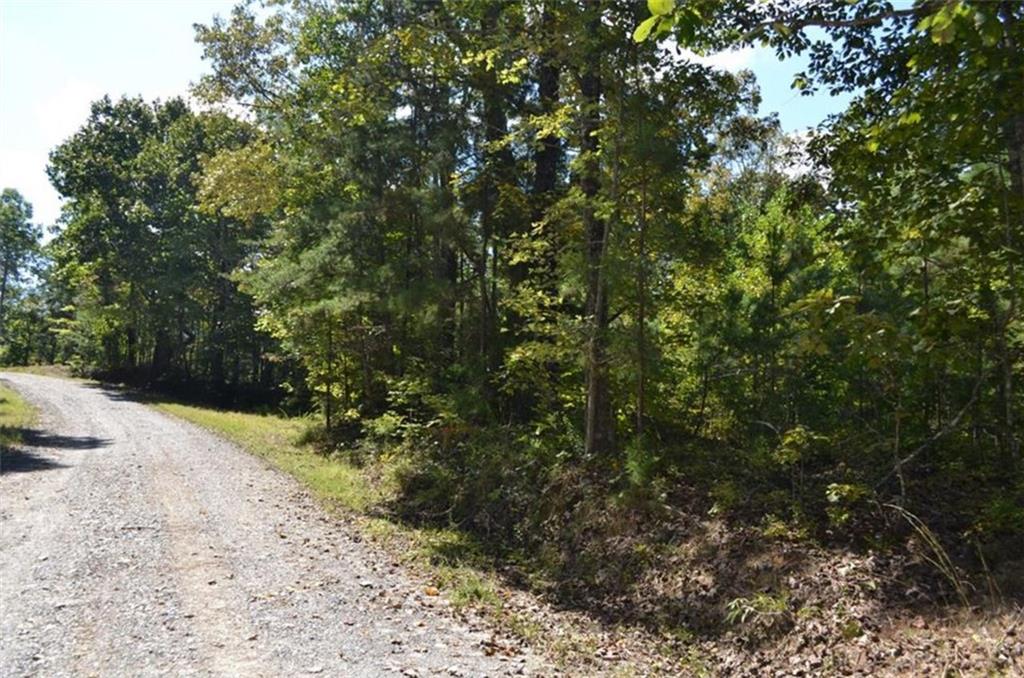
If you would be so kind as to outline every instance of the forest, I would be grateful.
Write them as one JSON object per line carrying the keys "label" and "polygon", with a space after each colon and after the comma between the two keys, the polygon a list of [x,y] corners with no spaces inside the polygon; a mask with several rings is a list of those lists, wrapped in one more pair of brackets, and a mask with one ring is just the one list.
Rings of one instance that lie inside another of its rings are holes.
{"label": "forest", "polygon": [[[401,458],[401,494],[390,509],[410,522],[452,524],[514,560],[527,553],[551,576],[587,596],[621,589],[656,561],[690,515],[752,530],[758,537],[864,552],[900,553],[923,534],[940,546],[925,559],[987,576],[1007,596],[1024,594],[1024,396],[1019,378],[1024,372],[1024,3],[975,0],[855,1],[633,0],[297,0],[243,5],[195,28],[210,69],[187,100],[100,99],[78,131],[51,152],[47,174],[65,201],[47,242],[17,190],[3,191],[0,364],[64,363],[79,373],[224,407],[316,416],[315,446],[365,467]],[[793,90],[850,94],[851,105],[804,135],[784,134],[775,116],[758,114],[761,91],[751,72],[726,73],[691,57],[751,45],[770,46],[780,58],[808,56]],[[963,598],[959,576],[939,582]]]}

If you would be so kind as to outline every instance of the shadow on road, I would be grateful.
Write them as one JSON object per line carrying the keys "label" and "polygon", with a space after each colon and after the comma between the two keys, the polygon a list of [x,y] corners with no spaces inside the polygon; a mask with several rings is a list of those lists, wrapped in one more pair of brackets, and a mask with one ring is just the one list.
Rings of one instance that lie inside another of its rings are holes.
{"label": "shadow on road", "polygon": [[135,402],[146,403],[159,402],[160,400],[156,395],[148,393],[123,385],[104,382],[84,383],[84,387],[102,392],[104,396],[111,400],[119,402]]}
{"label": "shadow on road", "polygon": [[20,429],[20,446],[27,447],[85,450],[99,449],[110,445],[112,441],[108,439],[91,436],[74,436],[58,435],[35,429]]}
{"label": "shadow on road", "polygon": [[24,450],[12,448],[5,448],[0,451],[0,475],[12,473],[20,473],[55,469],[66,466],[51,459]]}
{"label": "shadow on road", "polygon": [[60,462],[34,451],[29,448],[54,449],[94,450],[109,446],[112,440],[90,436],[73,436],[59,435],[36,429],[16,427],[6,427],[3,432],[5,440],[17,440],[16,445],[4,444],[0,450],[0,474],[40,471],[64,467]]}

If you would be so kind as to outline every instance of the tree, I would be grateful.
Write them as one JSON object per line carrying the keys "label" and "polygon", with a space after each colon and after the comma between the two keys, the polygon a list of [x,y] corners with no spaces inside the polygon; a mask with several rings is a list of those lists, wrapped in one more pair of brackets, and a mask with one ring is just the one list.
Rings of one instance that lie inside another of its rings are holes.
{"label": "tree", "polygon": [[197,180],[204,157],[249,143],[252,133],[251,127],[216,113],[197,115],[180,99],[150,105],[139,99],[104,100],[95,103],[85,125],[52,153],[49,170],[52,181],[65,198],[64,227],[52,245],[55,281],[71,290],[74,318],[61,326],[62,334],[75,342],[84,367],[150,383],[175,383],[200,379],[213,395],[227,398],[238,393],[243,382],[266,385],[268,338],[255,330],[252,305],[228,276],[250,256],[253,242],[260,237],[263,223],[200,210]]}
{"label": "tree", "polygon": [[0,196],[0,338],[4,335],[6,330],[5,325],[7,310],[16,287],[37,255],[41,234],[39,227],[31,223],[32,207],[15,189],[5,188]]}

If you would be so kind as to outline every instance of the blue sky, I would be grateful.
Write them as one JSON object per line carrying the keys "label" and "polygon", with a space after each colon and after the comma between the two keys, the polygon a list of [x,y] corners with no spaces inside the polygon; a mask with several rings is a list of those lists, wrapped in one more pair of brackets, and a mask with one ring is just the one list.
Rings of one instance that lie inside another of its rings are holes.
{"label": "blue sky", "polygon": [[190,83],[205,71],[200,48],[193,40],[193,23],[206,23],[216,14],[228,15],[234,0],[0,0],[0,186],[17,188],[35,207],[34,221],[49,226],[59,215],[59,200],[44,174],[49,151],[72,133],[86,120],[90,102],[102,96],[141,95],[149,100],[187,93]]}
{"label": "blue sky", "polygon": [[[0,0],[0,186],[17,188],[35,207],[35,222],[51,225],[59,214],[59,198],[44,174],[49,151],[76,130],[87,116],[90,102],[102,96],[141,95],[148,100],[186,94],[191,83],[207,70],[193,36],[193,23],[206,23],[216,14],[227,15],[235,0]],[[794,131],[818,124],[829,113],[841,110],[846,100],[834,100],[826,95],[800,97],[790,87],[793,75],[803,67],[798,59],[779,64],[772,53],[760,48],[711,56],[707,62],[731,70],[750,67],[758,77],[764,97],[762,112],[778,111],[784,130]]]}

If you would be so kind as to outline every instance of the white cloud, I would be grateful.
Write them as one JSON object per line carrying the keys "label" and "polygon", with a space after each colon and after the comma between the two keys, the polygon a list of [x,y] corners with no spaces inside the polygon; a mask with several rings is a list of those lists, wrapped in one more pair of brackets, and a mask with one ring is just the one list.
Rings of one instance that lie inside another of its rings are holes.
{"label": "white cloud", "polygon": [[688,49],[679,46],[674,36],[670,36],[659,44],[666,59],[674,61],[689,61],[709,67],[734,73],[752,67],[758,49],[754,47],[745,47],[733,50],[727,50],[707,55],[701,55]]}
{"label": "white cloud", "polygon": [[[5,121],[0,139],[0,186],[16,188],[33,205],[34,213],[33,221],[47,227],[55,223],[59,216],[61,200],[58,193],[50,184],[45,172],[50,151],[74,134],[87,120],[92,103],[108,93],[102,86],[95,82],[84,80],[68,79],[55,87],[31,107],[31,118]],[[148,102],[157,99],[166,100],[175,96],[185,96],[188,92],[170,88],[155,88],[147,92],[125,93],[129,96],[142,95]],[[111,97],[119,97],[120,93],[110,92]]]}
{"label": "white cloud", "polygon": [[29,107],[21,109],[20,113],[5,108],[3,128],[0,132],[0,186],[16,188],[33,205],[33,221],[47,227],[55,223],[60,214],[61,199],[46,175],[49,151],[73,134],[87,117],[91,102],[104,94],[99,84],[85,80],[67,79],[48,90],[47,94]]}
{"label": "white cloud", "polygon": [[730,50],[719,52],[709,55],[700,55],[686,49],[677,49],[676,53],[683,58],[710,67],[734,73],[751,67],[755,54],[755,47],[746,47],[735,50]]}
{"label": "white cloud", "polygon": [[48,226],[55,221],[60,212],[60,197],[50,184],[45,173],[47,156],[33,151],[4,147],[0,147],[0,187],[16,188],[33,206],[33,222]]}

